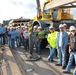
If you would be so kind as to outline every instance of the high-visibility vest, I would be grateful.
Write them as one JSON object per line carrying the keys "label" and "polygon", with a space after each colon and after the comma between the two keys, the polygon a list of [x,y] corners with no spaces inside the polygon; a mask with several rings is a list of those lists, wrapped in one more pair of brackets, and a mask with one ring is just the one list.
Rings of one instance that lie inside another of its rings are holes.
{"label": "high-visibility vest", "polygon": [[55,31],[52,33],[48,34],[47,39],[47,40],[49,44],[52,48],[56,48],[56,43],[57,33],[59,33]]}

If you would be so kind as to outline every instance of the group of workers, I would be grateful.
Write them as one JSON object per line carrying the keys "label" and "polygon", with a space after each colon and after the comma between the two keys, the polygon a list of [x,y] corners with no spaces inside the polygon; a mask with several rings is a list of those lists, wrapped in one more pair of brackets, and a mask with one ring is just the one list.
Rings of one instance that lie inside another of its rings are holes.
{"label": "group of workers", "polygon": [[[70,71],[72,64],[75,58],[75,65],[76,63],[76,30],[75,26],[70,26],[69,31],[71,33],[68,34],[66,30],[67,25],[65,24],[60,24],[59,27],[59,32],[55,31],[53,26],[50,26],[49,29],[51,33],[48,34],[47,39],[48,42],[50,47],[49,46],[50,50],[50,55],[48,57],[48,61],[53,62],[54,60],[54,58],[53,57],[56,50],[57,48],[57,51],[58,55],[57,53],[58,59],[58,63],[54,65],[58,66],[62,66],[63,67],[61,68],[66,70],[62,72],[65,73],[70,74],[71,72]],[[67,49],[66,49],[69,44],[69,54],[70,54],[68,64],[66,64],[66,57],[67,59],[66,55],[69,55],[66,53]],[[75,67],[73,74],[74,75],[76,75],[76,69]]]}
{"label": "group of workers", "polygon": [[[0,24],[0,45],[6,45],[4,44],[8,43],[9,48],[14,49],[17,47],[23,46],[26,52],[28,50],[29,46],[29,35],[28,26],[27,25],[25,26],[9,27],[10,26],[6,27],[2,24]],[[37,49],[36,52],[39,54],[41,54],[40,43],[42,40],[43,39],[36,39],[35,41],[35,45]],[[34,27],[33,31],[40,31],[43,29],[39,26],[40,27],[35,26]]]}
{"label": "group of workers", "polygon": [[[53,26],[50,26],[49,29],[50,33],[48,34],[47,35],[47,40],[49,45],[50,53],[48,57],[48,61],[51,62],[55,61],[54,60],[54,54],[57,48],[58,63],[54,65],[58,66],[62,66],[62,69],[66,69],[66,70],[62,72],[64,73],[69,73],[67,74],[71,73],[70,71],[73,61],[74,58],[75,60],[75,65],[76,63],[76,28],[74,26],[70,26],[69,31],[70,32],[69,36],[66,30],[67,25],[65,24],[60,24],[59,27],[59,33],[57,30],[56,32]],[[28,26],[23,27],[25,26],[19,27],[21,26],[13,27],[6,27],[2,24],[0,24],[0,44],[5,45],[5,44],[8,39],[8,45],[11,49],[15,49],[15,46],[20,47],[20,46],[24,46],[25,51],[27,51],[29,47],[29,39]],[[40,47],[42,39],[40,38],[35,38],[34,41],[34,43],[36,47],[36,52],[39,54],[41,54],[41,49]],[[69,55],[70,53],[68,64],[66,64],[66,54],[67,56],[66,52],[66,48],[68,45],[69,43]],[[35,26],[34,25],[33,31],[40,31],[43,29],[39,26],[40,27]],[[76,69],[75,67],[73,74],[74,75],[76,75]],[[16,45],[15,43],[16,41]]]}

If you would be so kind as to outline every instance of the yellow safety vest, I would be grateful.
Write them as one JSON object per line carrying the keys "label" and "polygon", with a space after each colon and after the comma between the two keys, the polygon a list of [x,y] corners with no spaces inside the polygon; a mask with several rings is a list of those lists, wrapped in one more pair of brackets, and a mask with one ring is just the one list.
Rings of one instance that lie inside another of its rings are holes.
{"label": "yellow safety vest", "polygon": [[59,33],[55,31],[52,33],[48,34],[47,39],[48,42],[52,48],[56,48],[56,43],[57,33]]}

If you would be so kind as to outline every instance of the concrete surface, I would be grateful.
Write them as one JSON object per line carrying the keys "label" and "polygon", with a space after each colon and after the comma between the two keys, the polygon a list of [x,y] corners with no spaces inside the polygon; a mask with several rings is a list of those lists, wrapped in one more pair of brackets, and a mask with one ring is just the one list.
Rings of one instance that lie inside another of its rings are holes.
{"label": "concrete surface", "polygon": [[[65,71],[61,68],[63,67],[55,66],[55,65],[57,62],[57,58],[58,57],[54,56],[54,60],[56,61],[52,62],[48,62],[47,59],[47,58],[49,54],[49,49],[43,50],[42,49],[41,59],[37,61],[26,61],[27,57],[26,59],[26,53],[24,49],[22,48],[24,47],[17,48],[14,50],[12,51],[14,51],[15,59],[14,56],[12,54],[10,49],[6,46],[4,52],[3,50],[3,55],[1,51],[1,54],[0,54],[3,58],[1,62],[2,62],[2,66],[0,63],[0,68],[1,74],[0,75],[71,75],[73,74],[65,74],[61,72]],[[17,58],[19,63],[20,63],[21,67],[25,73],[23,74],[21,72],[19,68],[20,68],[18,64],[17,63],[17,62],[15,58],[16,58]],[[73,73],[73,69],[74,69],[72,66],[71,72]]]}
{"label": "concrete surface", "polygon": [[[63,67],[55,66],[55,64],[57,63],[57,59],[56,55],[54,61],[55,59],[55,62],[51,62],[53,63],[47,61],[47,58],[49,54],[49,50],[47,49],[48,50],[43,50],[42,53],[41,57],[42,57],[40,60],[36,61],[26,61],[26,57],[25,54],[26,54],[23,48],[17,48],[16,50],[22,59],[25,63],[24,66],[25,66],[26,74],[27,75],[73,75],[71,74],[65,74],[61,72],[65,71],[61,68]],[[29,72],[26,71],[30,69],[33,69],[33,71]],[[72,73],[73,71],[73,67],[71,71]]]}
{"label": "concrete surface", "polygon": [[[3,50],[2,54],[2,58],[0,66],[1,72],[1,74],[0,75],[22,75],[15,60],[10,50],[7,46],[5,46],[5,50]],[[1,52],[1,47],[0,50]]]}

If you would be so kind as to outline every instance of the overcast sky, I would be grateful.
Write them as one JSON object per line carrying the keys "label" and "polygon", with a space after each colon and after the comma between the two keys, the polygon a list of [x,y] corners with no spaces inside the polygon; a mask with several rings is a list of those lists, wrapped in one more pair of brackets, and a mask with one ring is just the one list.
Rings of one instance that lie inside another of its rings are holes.
{"label": "overcast sky", "polygon": [[[21,16],[25,18],[31,18],[32,19],[36,14],[36,0],[1,0],[0,3],[0,22],[2,22],[2,20],[7,20],[21,17]],[[71,13],[74,14],[74,19],[76,19],[76,7],[75,9],[71,9]],[[42,4],[47,0],[40,0],[40,3]]]}

